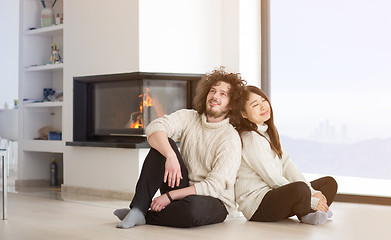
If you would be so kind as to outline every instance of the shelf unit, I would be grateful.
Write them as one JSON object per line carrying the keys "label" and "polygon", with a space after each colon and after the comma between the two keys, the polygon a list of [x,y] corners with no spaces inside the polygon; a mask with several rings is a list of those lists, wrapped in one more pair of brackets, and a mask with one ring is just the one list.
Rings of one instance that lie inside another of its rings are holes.
{"label": "shelf unit", "polygon": [[[23,102],[24,99],[34,100],[38,101],[43,100],[43,88],[51,88],[58,92],[63,92],[63,88],[64,84],[63,79],[65,64],[61,63],[50,64],[51,47],[54,42],[60,51],[60,56],[64,57],[63,50],[64,46],[63,41],[64,24],[60,24],[42,28],[40,26],[40,21],[42,6],[40,0],[20,0],[20,43],[19,52],[20,56],[19,65],[19,121],[18,125],[19,129],[18,137],[19,143],[19,166],[22,170],[23,175],[18,174],[18,178],[22,180],[39,180],[48,179],[49,175],[47,170],[52,158],[55,157],[62,170],[62,161],[65,144],[63,140],[35,140],[40,137],[38,130],[45,127],[52,127],[55,132],[62,132],[63,106],[63,102]],[[56,1],[54,9],[55,13],[63,14],[63,0]],[[46,1],[47,6],[54,2]],[[62,171],[58,176],[62,178]]]}
{"label": "shelf unit", "polygon": [[[62,132],[62,102],[50,102],[24,103],[22,99],[43,100],[43,88],[51,88],[58,92],[63,90],[63,75],[64,63],[49,64],[52,43],[56,43],[59,48],[61,57],[63,54],[63,34],[64,24],[54,25],[48,27],[40,28],[40,13],[42,9],[40,0],[21,0],[21,47],[20,52],[21,56],[20,67],[20,89],[19,93],[21,106],[20,108],[22,125],[22,129],[20,139],[29,141],[39,137],[38,130],[43,127],[49,126],[54,128],[55,131]],[[42,147],[33,148],[29,148],[29,151],[41,151],[46,148],[52,149],[45,141],[41,141],[36,144],[42,144]],[[58,1],[55,6],[55,12],[62,13],[62,1]]]}

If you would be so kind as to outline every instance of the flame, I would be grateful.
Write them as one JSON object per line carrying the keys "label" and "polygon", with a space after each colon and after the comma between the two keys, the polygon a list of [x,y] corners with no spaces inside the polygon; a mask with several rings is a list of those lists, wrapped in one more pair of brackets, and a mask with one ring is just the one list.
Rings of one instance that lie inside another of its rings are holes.
{"label": "flame", "polygon": [[142,95],[141,93],[139,96],[139,98],[143,100],[140,101],[140,113],[137,118],[137,120],[133,125],[132,123],[131,128],[143,128],[143,121],[142,117],[143,111],[146,107],[148,107],[152,106],[152,99],[150,96],[150,90],[149,88],[145,88]]}

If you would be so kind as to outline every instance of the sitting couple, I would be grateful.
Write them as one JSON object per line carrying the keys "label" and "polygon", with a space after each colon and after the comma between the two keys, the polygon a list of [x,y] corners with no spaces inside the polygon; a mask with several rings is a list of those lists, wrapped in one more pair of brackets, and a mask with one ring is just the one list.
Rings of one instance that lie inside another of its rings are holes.
{"label": "sitting couple", "polygon": [[[117,228],[130,228],[137,225],[149,224],[176,227],[193,227],[223,222],[229,213],[235,210],[238,203],[238,208],[249,221],[276,221],[296,215],[302,222],[315,225],[324,223],[332,214],[328,208],[336,195],[337,184],[333,178],[327,177],[308,183],[281,147],[277,130],[273,122],[273,111],[267,96],[257,87],[247,86],[239,74],[225,72],[223,67],[207,75],[199,82],[194,100],[194,110],[180,110],[151,122],[146,129],[148,141],[152,148],[145,159],[130,208],[118,209],[113,213],[122,221],[117,224]],[[174,142],[181,142],[180,152]],[[153,198],[159,188],[161,196]]]}

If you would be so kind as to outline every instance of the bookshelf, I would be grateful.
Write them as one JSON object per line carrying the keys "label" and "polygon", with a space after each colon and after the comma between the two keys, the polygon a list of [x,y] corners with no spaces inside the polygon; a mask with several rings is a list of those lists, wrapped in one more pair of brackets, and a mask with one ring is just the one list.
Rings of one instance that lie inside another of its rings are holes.
{"label": "bookshelf", "polygon": [[[19,64],[19,99],[18,134],[19,148],[18,156],[19,160],[18,167],[24,170],[19,173],[17,182],[32,181],[43,182],[49,178],[49,173],[48,168],[53,157],[57,158],[57,163],[62,165],[62,161],[65,144],[63,140],[43,140],[40,138],[39,129],[47,127],[51,127],[55,132],[62,132],[63,113],[63,100],[55,101],[44,101],[43,89],[50,88],[54,90],[58,93],[63,91],[64,84],[63,79],[65,63],[61,62],[51,63],[51,47],[54,42],[59,50],[60,57],[64,57],[64,52],[63,35],[65,26],[63,23],[46,27],[41,27],[41,11],[43,8],[40,0],[20,0],[20,23]],[[63,14],[63,0],[58,0],[54,7],[55,13]],[[46,1],[50,5],[54,2]]]}

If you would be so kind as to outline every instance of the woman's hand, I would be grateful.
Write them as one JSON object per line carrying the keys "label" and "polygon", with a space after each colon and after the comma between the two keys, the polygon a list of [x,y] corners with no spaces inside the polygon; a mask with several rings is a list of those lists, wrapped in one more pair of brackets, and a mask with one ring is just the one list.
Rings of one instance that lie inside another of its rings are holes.
{"label": "woman's hand", "polygon": [[181,170],[179,162],[177,158],[176,154],[174,154],[170,156],[167,156],[166,160],[165,167],[164,179],[163,179],[165,183],[168,182],[168,186],[172,188],[176,187],[174,186],[179,186],[181,178],[182,180]]}
{"label": "woman's hand", "polygon": [[152,211],[159,212],[172,202],[170,200],[167,195],[168,194],[164,194],[162,195],[157,197],[152,200],[150,207]]}
{"label": "woman's hand", "polygon": [[320,192],[318,192],[314,194],[311,196],[319,199],[320,199],[318,204],[315,210],[318,211],[322,211],[327,213],[328,209],[327,200],[325,196]]}
{"label": "woman's hand", "polygon": [[317,211],[322,211],[327,213],[328,209],[329,209],[327,203],[327,202],[322,199],[320,199],[316,208],[314,209]]}
{"label": "woman's hand", "polygon": [[312,197],[319,198],[321,200],[322,200],[326,201],[327,204],[327,199],[326,198],[321,192],[318,192],[314,194],[313,193]]}

